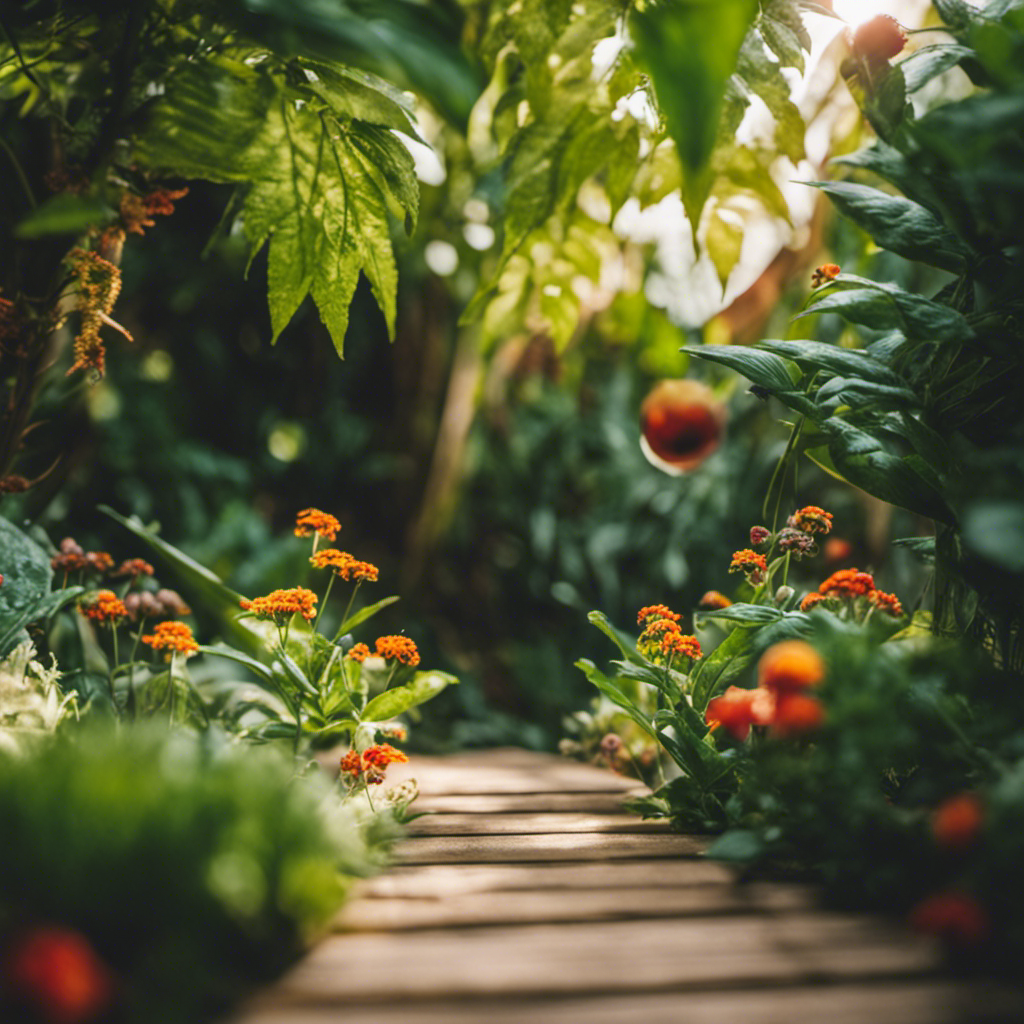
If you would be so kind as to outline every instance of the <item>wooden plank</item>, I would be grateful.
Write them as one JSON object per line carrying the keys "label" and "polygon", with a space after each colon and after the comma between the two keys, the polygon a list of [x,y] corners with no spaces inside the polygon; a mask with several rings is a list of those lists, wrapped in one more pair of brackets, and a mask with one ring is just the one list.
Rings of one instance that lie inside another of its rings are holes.
{"label": "wooden plank", "polygon": [[428,928],[643,919],[780,911],[807,910],[814,904],[805,886],[756,884],[743,887],[729,884],[671,888],[659,886],[628,891],[609,889],[544,890],[497,893],[491,892],[433,898],[355,899],[345,906],[333,925],[342,930],[390,931]]}
{"label": "wooden plank", "polygon": [[512,812],[496,816],[473,814],[427,814],[413,821],[408,828],[410,836],[450,836],[561,834],[583,833],[606,834],[673,834],[668,822],[661,820],[643,820],[632,814],[535,813],[529,814]]}
{"label": "wooden plank", "polygon": [[343,1011],[335,1007],[269,1007],[244,1014],[244,1024],[334,1024],[343,1019],[346,1024],[568,1024],[731,1024],[864,1024],[871,1021],[887,1024],[1007,1024],[1024,1018],[1021,993],[992,985],[933,981],[854,985],[847,984],[731,992],[648,993],[636,992],[623,996],[529,1000],[468,1000],[382,1006],[378,1004],[345,1005]]}
{"label": "wooden plank", "polygon": [[[584,792],[623,793],[634,792],[638,786],[637,780],[618,775],[613,772],[552,755],[521,751],[498,750],[441,758],[412,758],[408,764],[390,766],[388,770],[388,785],[415,777],[423,795],[479,794],[484,795]],[[329,762],[336,772],[336,760]]]}
{"label": "wooden plank", "polygon": [[935,970],[940,958],[934,944],[868,918],[835,914],[795,914],[552,925],[348,934],[328,937],[266,997],[275,1005],[344,1005],[351,1001],[394,1001],[489,996],[542,996],[643,990],[732,988],[918,975]]}
{"label": "wooden plank", "polygon": [[[456,894],[529,890],[627,890],[655,885],[684,886],[729,883],[734,874],[722,864],[708,860],[679,858],[672,860],[629,860],[607,863],[602,862],[541,864],[536,863],[437,865],[394,867],[388,873],[360,883],[359,891],[362,895],[383,898],[433,898]],[[629,891],[621,893],[621,899],[629,899]]]}
{"label": "wooden plank", "polygon": [[673,834],[663,835],[609,835],[583,833],[576,835],[527,835],[412,838],[400,845],[395,851],[396,861],[406,864],[441,864],[579,860],[583,861],[690,856],[701,855],[711,843],[707,838]]}
{"label": "wooden plank", "polygon": [[642,796],[650,791],[644,788],[629,791],[603,792],[555,792],[535,794],[496,794],[480,795],[459,794],[453,795],[421,794],[413,808],[419,812],[427,812],[493,815],[509,813],[546,813],[569,812],[596,814],[614,814],[623,812],[623,800],[631,796]]}

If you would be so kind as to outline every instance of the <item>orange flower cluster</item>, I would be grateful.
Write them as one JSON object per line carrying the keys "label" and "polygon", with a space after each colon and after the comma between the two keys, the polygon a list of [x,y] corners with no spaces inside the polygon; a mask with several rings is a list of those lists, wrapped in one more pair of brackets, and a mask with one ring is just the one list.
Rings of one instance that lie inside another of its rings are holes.
{"label": "orange flower cluster", "polygon": [[298,513],[296,519],[295,536],[304,537],[316,534],[329,541],[333,541],[342,527],[337,518],[316,508],[308,508]]}
{"label": "orange flower cluster", "polygon": [[379,572],[377,567],[368,562],[358,560],[348,553],[335,548],[327,548],[314,553],[310,559],[311,566],[318,569],[329,568],[346,581],[377,581]]}
{"label": "orange flower cluster", "polygon": [[131,342],[131,335],[110,316],[121,288],[121,274],[118,267],[94,252],[75,248],[67,258],[77,282],[78,298],[77,307],[80,319],[79,332],[74,341],[74,363],[68,371],[69,375],[80,369],[92,369],[98,377],[103,375],[105,367],[105,348],[99,332],[102,325],[114,327]]}
{"label": "orange flower cluster", "polygon": [[750,690],[732,686],[721,696],[710,701],[704,718],[711,729],[722,727],[738,740],[746,740],[752,725],[771,726],[774,736],[791,737],[813,731],[821,725],[824,717],[823,709],[819,702],[804,691],[824,680],[825,666],[819,654],[805,641],[793,640],[776,644],[764,653],[758,667],[758,688]]}
{"label": "orange flower cluster", "polygon": [[104,589],[99,591],[80,603],[80,609],[87,618],[101,625],[116,625],[129,616],[124,604],[113,591]]}
{"label": "orange flower cluster", "polygon": [[816,268],[812,275],[811,284],[811,288],[817,288],[825,283],[836,279],[841,272],[840,266],[833,263],[827,263]]}
{"label": "orange flower cluster", "polygon": [[418,665],[420,661],[420,656],[415,643],[410,638],[400,635],[390,635],[377,638],[375,642],[376,655],[388,660],[394,660],[410,666]]}
{"label": "orange flower cluster", "polygon": [[677,622],[681,619],[681,615],[673,611],[664,604],[658,604],[650,606],[645,606],[639,610],[637,618],[637,625],[649,625],[648,620],[655,620],[666,619]]}
{"label": "orange flower cluster", "polygon": [[133,580],[141,575],[154,576],[154,570],[153,566],[142,558],[132,558],[122,562],[113,575],[117,577],[129,577]]}
{"label": "orange flower cluster", "polygon": [[723,609],[732,605],[732,601],[724,595],[717,591],[712,590],[705,593],[698,602],[698,607],[705,610],[714,610]]}
{"label": "orange flower cluster", "polygon": [[787,522],[788,527],[812,534],[817,533],[828,534],[832,528],[833,515],[816,506],[807,506],[792,513]]}
{"label": "orange flower cluster", "polygon": [[864,597],[881,611],[896,618],[904,616],[904,609],[896,595],[876,589],[874,579],[870,573],[862,572],[855,568],[837,570],[819,586],[818,591],[807,595],[801,603],[800,610],[806,611],[823,602],[833,602],[841,600],[855,601],[857,598]]}
{"label": "orange flower cluster", "polygon": [[392,763],[407,763],[409,759],[403,752],[386,743],[370,747],[361,753],[354,749],[349,750],[341,759],[340,768],[342,775],[347,777],[350,783],[355,783],[364,778],[367,784],[379,784],[383,782],[386,769]]}
{"label": "orange flower cluster", "polygon": [[316,615],[314,606],[318,599],[316,594],[303,587],[276,590],[267,595],[250,600],[244,598],[240,603],[241,607],[258,618],[270,620],[282,626],[295,614],[300,614],[308,621],[313,619]]}
{"label": "orange flower cluster", "polygon": [[745,549],[734,552],[730,566],[729,573],[742,572],[750,584],[756,586],[763,582],[767,573],[767,564],[765,556],[750,549]]}
{"label": "orange flower cluster", "polygon": [[60,1024],[94,1021],[108,1008],[114,996],[114,978],[86,939],[78,932],[56,927],[36,927],[15,942],[5,957],[1,987],[7,988],[31,1009],[32,1018]]}
{"label": "orange flower cluster", "polygon": [[143,635],[140,641],[155,650],[164,650],[171,654],[175,652],[180,653],[188,657],[199,651],[199,646],[194,637],[191,628],[185,623],[174,621],[167,621],[156,624],[153,634]]}
{"label": "orange flower cluster", "polygon": [[679,632],[668,632],[662,639],[659,645],[659,652],[670,661],[678,655],[698,661],[702,656],[702,651],[699,642],[695,636],[683,634]]}
{"label": "orange flower cluster", "polygon": [[159,215],[167,216],[174,212],[174,203],[188,194],[189,189],[172,190],[164,188],[159,188],[143,197],[128,191],[123,194],[120,203],[120,213],[125,232],[144,235],[144,228],[155,226],[154,216]]}
{"label": "orange flower cluster", "polygon": [[362,663],[371,653],[369,647],[364,643],[356,643],[346,655],[347,659]]}

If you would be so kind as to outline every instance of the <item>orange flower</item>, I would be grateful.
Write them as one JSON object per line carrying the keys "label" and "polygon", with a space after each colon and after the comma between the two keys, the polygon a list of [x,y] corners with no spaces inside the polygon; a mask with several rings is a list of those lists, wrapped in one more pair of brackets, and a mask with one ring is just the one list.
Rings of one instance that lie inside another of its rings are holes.
{"label": "orange flower", "polygon": [[89,568],[100,574],[108,573],[113,569],[114,561],[112,557],[108,552],[90,552],[85,555],[85,560]]}
{"label": "orange flower", "polygon": [[670,632],[663,636],[658,646],[660,653],[670,661],[678,655],[694,660],[698,660],[703,656],[699,642],[695,636],[682,634],[678,632]]}
{"label": "orange flower", "polygon": [[141,575],[154,576],[154,570],[153,566],[142,558],[134,558],[123,561],[113,574],[116,577],[131,577],[133,580]]}
{"label": "orange flower", "polygon": [[698,607],[705,610],[710,610],[723,609],[732,605],[733,602],[724,595],[717,591],[712,590],[705,593],[698,602]]}
{"label": "orange flower", "polygon": [[681,615],[673,611],[663,604],[658,604],[650,606],[646,606],[640,609],[638,613],[637,620],[637,625],[646,625],[648,619],[666,619],[678,622],[681,618]]}
{"label": "orange flower", "polygon": [[414,666],[419,664],[420,658],[416,645],[410,638],[400,635],[391,635],[378,638],[375,642],[376,654],[388,660],[396,660],[407,665]]}
{"label": "orange flower", "polygon": [[341,528],[341,524],[337,518],[316,508],[308,508],[298,513],[296,519],[295,535],[301,537],[309,536],[316,534],[329,541],[333,541]]}
{"label": "orange flower", "polygon": [[808,533],[818,533],[827,534],[832,530],[833,515],[816,506],[807,506],[796,511],[789,518],[786,524],[793,528]]}
{"label": "orange flower", "polygon": [[968,848],[975,843],[982,829],[984,821],[984,811],[980,799],[973,793],[962,793],[948,799],[937,808],[931,819],[932,832],[938,845],[946,849],[960,851]]}
{"label": "orange flower", "polygon": [[348,553],[332,547],[315,552],[310,559],[311,565],[315,568],[330,568],[339,576],[347,581],[355,580],[360,582],[364,580],[374,581],[378,579],[378,571],[377,567],[367,562],[358,560]]}
{"label": "orange flower", "polygon": [[257,618],[271,620],[280,625],[284,625],[296,612],[308,621],[314,618],[316,613],[314,606],[318,599],[317,595],[305,588],[297,587],[288,589],[278,589],[267,595],[250,600],[244,599],[239,603],[243,609],[249,611]]}
{"label": "orange flower", "polygon": [[340,764],[340,770],[343,775],[357,777],[362,774],[363,768],[362,756],[355,749],[351,749],[342,756]]}
{"label": "orange flower", "polygon": [[162,650],[167,651],[169,656],[175,652],[183,654],[186,658],[198,652],[200,647],[195,640],[191,628],[185,623],[174,621],[166,621],[156,625],[152,634],[144,635],[140,638],[141,642],[156,650]]}
{"label": "orange flower", "polygon": [[824,720],[824,710],[818,699],[801,693],[785,693],[779,692],[774,718],[772,722],[772,732],[779,737],[790,737],[804,734],[818,729]]}
{"label": "orange flower", "polygon": [[833,263],[827,263],[816,268],[812,275],[811,284],[811,288],[817,288],[826,282],[834,280],[841,272],[840,266]]}
{"label": "orange flower", "polygon": [[733,553],[732,560],[730,565],[729,572],[742,572],[746,577],[749,583],[756,586],[763,581],[767,572],[767,564],[765,556],[750,549],[744,549]]}
{"label": "orange flower", "polygon": [[853,552],[853,547],[849,540],[837,537],[830,537],[824,544],[823,552],[826,562],[833,564],[847,560]]}
{"label": "orange flower", "polygon": [[353,748],[343,755],[340,765],[341,774],[348,777],[351,783],[358,782],[364,775],[366,784],[379,784],[383,782],[387,766],[394,763],[407,763],[409,759],[403,752],[386,743],[369,747],[361,754]]}
{"label": "orange flower", "polygon": [[364,643],[356,643],[346,655],[348,659],[362,663],[371,653],[369,647]]}
{"label": "orange flower", "polygon": [[156,215],[171,215],[174,211],[174,202],[188,194],[188,189],[173,190],[159,188],[143,197],[127,191],[122,195],[120,203],[120,214],[126,233],[144,234],[143,228],[155,226],[155,222],[152,218]]}
{"label": "orange flower", "polygon": [[693,469],[707,458],[721,443],[726,419],[726,409],[706,385],[694,380],[664,380],[654,386],[642,403],[640,411],[642,436],[641,445],[644,453],[653,464],[668,472],[678,473]]}
{"label": "orange flower", "polygon": [[8,955],[4,968],[5,979],[13,991],[49,1024],[85,1024],[96,1019],[111,1003],[114,992],[114,980],[109,970],[83,936],[77,932],[59,927],[37,927],[15,943]]}
{"label": "orange flower", "polygon": [[731,685],[722,695],[708,702],[705,719],[712,731],[721,726],[738,740],[743,741],[748,737],[752,725],[765,726],[772,721],[775,699],[771,692],[763,688],[747,689]]}
{"label": "orange flower", "polygon": [[98,624],[115,626],[121,621],[128,617],[128,612],[123,602],[110,590],[100,590],[84,600],[79,605],[80,609],[85,616]]}
{"label": "orange flower", "polygon": [[758,665],[758,684],[780,694],[795,692],[818,684],[825,678],[825,665],[820,655],[811,645],[801,640],[789,640],[773,645],[763,654]]}
{"label": "orange flower", "polygon": [[800,607],[800,611],[807,611],[821,603],[830,604],[834,599],[830,596],[816,592],[811,592],[805,596],[801,602]]}
{"label": "orange flower", "polygon": [[393,763],[406,763],[410,760],[405,753],[395,748],[389,744],[386,743],[369,747],[363,754],[363,758],[366,765],[382,769]]}
{"label": "orange flower", "polygon": [[59,544],[60,553],[51,558],[51,567],[56,571],[67,573],[79,571],[87,567],[88,563],[84,550],[72,537],[65,537]]}
{"label": "orange flower", "polygon": [[873,590],[867,595],[870,602],[875,605],[882,611],[894,617],[899,618],[904,615],[904,610],[899,600],[896,595],[878,590]]}
{"label": "orange flower", "polygon": [[865,596],[875,589],[873,576],[865,572],[861,572],[855,568],[839,570],[834,573],[820,585],[819,592],[824,595],[833,595],[853,599],[859,596]]}
{"label": "orange flower", "polygon": [[884,14],[880,14],[861,24],[854,33],[852,43],[853,49],[859,56],[872,63],[882,63],[899,54],[906,45],[907,37],[900,24],[892,17]]}
{"label": "orange flower", "polygon": [[990,932],[990,920],[985,910],[972,895],[957,890],[949,890],[924,898],[910,913],[910,923],[915,929],[936,935],[952,945],[961,946],[976,946],[984,942]]}

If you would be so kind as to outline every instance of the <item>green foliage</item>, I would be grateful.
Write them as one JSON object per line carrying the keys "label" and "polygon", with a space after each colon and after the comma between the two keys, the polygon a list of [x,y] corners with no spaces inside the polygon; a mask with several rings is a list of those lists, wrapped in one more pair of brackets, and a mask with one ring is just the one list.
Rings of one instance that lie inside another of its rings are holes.
{"label": "green foliage", "polygon": [[137,144],[136,155],[145,165],[187,177],[246,185],[240,211],[252,255],[269,242],[268,281],[273,341],[279,336],[307,294],[311,294],[338,350],[342,351],[350,304],[361,271],[366,274],[393,336],[397,271],[391,249],[389,214],[404,217],[411,231],[419,199],[411,155],[389,129],[411,131],[409,115],[386,84],[347,69],[310,61],[298,61],[289,69],[265,53],[241,50],[222,54],[201,64],[185,64],[167,83],[165,96],[151,110],[147,127]]}
{"label": "green foliage", "polygon": [[83,934],[115,976],[118,1007],[127,1022],[193,1022],[220,1013],[248,987],[281,971],[329,921],[352,878],[375,870],[386,851],[382,833],[372,842],[355,812],[333,800],[326,782],[314,776],[294,779],[293,766],[270,751],[233,747],[211,735],[202,739],[162,731],[93,729],[56,743],[30,759],[0,759],[0,803],[9,838],[0,853],[0,869],[7,880],[0,901],[0,930],[8,941],[37,926],[63,927]]}

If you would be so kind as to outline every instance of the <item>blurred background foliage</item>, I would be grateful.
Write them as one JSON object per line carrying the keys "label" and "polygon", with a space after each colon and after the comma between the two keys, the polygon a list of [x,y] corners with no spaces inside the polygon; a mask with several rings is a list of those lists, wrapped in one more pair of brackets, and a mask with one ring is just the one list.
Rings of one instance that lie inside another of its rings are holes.
{"label": "blurred background foliage", "polygon": [[[802,162],[803,143],[776,139],[774,125],[793,125],[789,96],[761,82],[734,102],[731,140],[753,95],[773,96],[785,115],[747,119],[755,141],[713,162],[713,180],[684,183],[664,123],[633,99],[645,78],[628,53],[596,99],[587,74],[555,75],[574,38],[592,58],[594,42],[620,34],[625,6],[587,2],[588,34],[572,37],[569,4],[527,5],[533,19],[508,28],[506,3],[221,3],[240,30],[284,52],[321,52],[380,74],[416,94],[419,130],[437,155],[412,145],[422,188],[418,226],[393,238],[400,273],[395,343],[364,279],[356,290],[342,362],[308,299],[272,348],[265,254],[257,255],[246,277],[247,242],[228,222],[210,238],[231,196],[228,186],[194,181],[174,215],[125,248],[119,317],[136,342],[109,346],[107,376],[95,386],[62,376],[43,397],[26,458],[41,470],[62,449],[57,469],[26,493],[4,499],[5,516],[38,521],[50,534],[125,553],[126,535],[95,509],[102,502],[160,525],[161,533],[245,595],[303,581],[307,555],[289,531],[296,510],[314,504],[343,520],[340,544],[399,582],[403,600],[393,613],[434,665],[457,672],[464,684],[440,697],[414,742],[442,747],[509,742],[553,746],[565,714],[586,702],[590,688],[572,661],[602,651],[585,611],[600,606],[614,622],[629,623],[640,605],[658,601],[690,609],[706,590],[735,586],[726,573],[731,552],[745,546],[785,441],[784,410],[745,391],[734,374],[680,356],[683,343],[787,337],[789,317],[807,295],[811,268],[828,256],[850,271],[924,290],[923,269],[875,248],[861,231],[779,182],[819,176],[824,157],[856,148],[862,129],[838,79],[835,45],[819,44],[797,119],[815,128],[813,160]],[[696,470],[673,478],[648,464],[639,448],[638,405],[656,380],[685,375],[706,380],[729,406],[726,442]],[[851,490],[804,464],[792,499],[828,506],[852,548],[847,563],[871,569],[912,608],[923,577],[907,552],[887,552],[888,537],[918,533],[923,522]],[[518,133],[515,111],[543,94],[612,131],[590,141],[605,157],[583,156],[538,209],[524,203],[516,160],[550,161],[533,135]],[[712,197],[702,229],[703,256],[677,254],[665,238],[690,232],[671,204],[684,187]],[[713,314],[688,323],[649,286],[667,280],[676,297],[705,299]],[[795,83],[800,44],[786,47],[791,75],[762,54],[746,57],[749,80],[758,66]],[[606,155],[626,142],[633,147],[628,183]],[[9,100],[2,109],[4,131],[22,132],[21,109]],[[817,337],[841,341],[843,321],[825,314]],[[645,208],[670,224],[658,237],[639,224]],[[773,10],[777,20],[799,4],[762,3],[759,27]],[[481,320],[459,323],[473,296]],[[647,52],[645,68],[657,80],[660,56]],[[631,194],[625,220],[612,216]]]}

